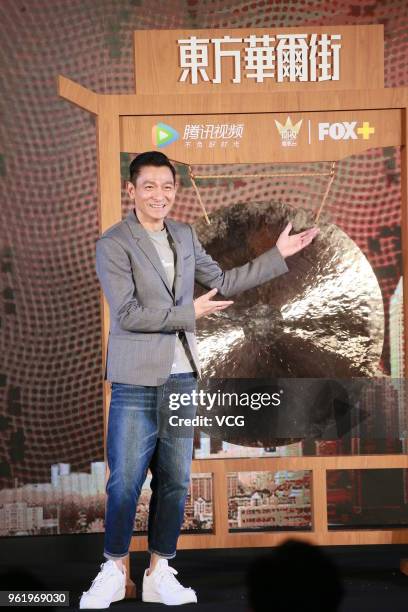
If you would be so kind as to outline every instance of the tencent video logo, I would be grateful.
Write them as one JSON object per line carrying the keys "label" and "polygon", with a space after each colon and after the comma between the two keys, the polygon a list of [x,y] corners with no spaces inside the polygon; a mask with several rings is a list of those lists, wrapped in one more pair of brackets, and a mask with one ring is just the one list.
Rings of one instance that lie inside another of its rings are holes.
{"label": "tencent video logo", "polygon": [[179,133],[173,128],[165,123],[159,122],[152,127],[152,142],[155,147],[161,148],[166,146],[178,140],[179,138]]}

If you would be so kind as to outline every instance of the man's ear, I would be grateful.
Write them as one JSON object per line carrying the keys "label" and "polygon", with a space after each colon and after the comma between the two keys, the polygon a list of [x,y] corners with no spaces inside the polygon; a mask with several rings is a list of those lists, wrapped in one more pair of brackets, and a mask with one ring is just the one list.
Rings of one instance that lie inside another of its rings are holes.
{"label": "man's ear", "polygon": [[132,200],[135,198],[135,187],[132,182],[128,181],[126,181],[126,189],[129,196]]}
{"label": "man's ear", "polygon": [[176,194],[180,185],[180,183],[178,179],[176,179],[175,182],[175,192]]}

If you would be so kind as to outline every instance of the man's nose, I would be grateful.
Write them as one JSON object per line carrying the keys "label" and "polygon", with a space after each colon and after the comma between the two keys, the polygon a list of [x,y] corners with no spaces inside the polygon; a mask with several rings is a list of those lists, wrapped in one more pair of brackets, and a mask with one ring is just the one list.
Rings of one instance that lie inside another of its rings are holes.
{"label": "man's nose", "polygon": [[164,195],[164,191],[159,187],[155,188],[155,189],[152,197],[156,200],[160,200],[163,199]]}

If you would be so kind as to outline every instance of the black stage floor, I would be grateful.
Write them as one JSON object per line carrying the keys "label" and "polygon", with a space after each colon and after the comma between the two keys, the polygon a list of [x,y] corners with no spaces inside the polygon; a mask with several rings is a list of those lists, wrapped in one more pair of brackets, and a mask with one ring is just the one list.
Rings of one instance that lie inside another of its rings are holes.
{"label": "black stage floor", "polygon": [[[76,609],[79,596],[87,588],[99,569],[99,565],[103,560],[100,555],[103,545],[102,534],[89,535],[0,538],[0,574],[12,568],[28,571],[49,590],[70,590],[71,607],[62,609]],[[324,547],[325,552],[334,560],[342,576],[346,593],[340,612],[408,612],[408,577],[399,572],[400,557],[408,557],[408,545],[380,546]],[[219,612],[223,611],[248,612],[245,581],[246,569],[253,560],[268,549],[213,549],[209,550],[179,551],[172,564],[179,572],[179,578],[184,585],[193,587],[197,592],[199,604],[182,606],[183,612],[189,610]],[[140,594],[142,577],[148,558],[147,553],[133,553],[131,557],[132,577]],[[141,603],[140,599],[114,603],[110,608],[117,611],[166,609],[161,605]],[[274,585],[271,575],[271,610],[275,610],[273,603],[273,589],[279,589],[279,584]],[[296,589],[296,576],[293,575],[293,584]],[[1,590],[6,589],[2,583]]]}

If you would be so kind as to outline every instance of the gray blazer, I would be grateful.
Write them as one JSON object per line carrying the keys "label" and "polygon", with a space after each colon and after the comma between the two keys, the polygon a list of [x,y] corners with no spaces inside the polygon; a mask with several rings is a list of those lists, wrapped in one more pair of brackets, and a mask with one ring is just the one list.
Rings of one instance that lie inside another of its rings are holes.
{"label": "gray blazer", "polygon": [[176,253],[174,292],[170,286],[167,277],[156,250],[133,209],[125,219],[108,229],[96,243],[96,270],[110,309],[110,328],[105,378],[112,382],[152,386],[160,385],[169,377],[173,361],[177,331],[184,331],[197,370],[200,375],[200,368],[195,335],[195,315],[193,301],[194,281],[208,288],[218,288],[218,293],[227,298],[270,280],[288,270],[284,260],[275,246],[245,265],[225,271],[206,252],[200,243],[193,228],[189,225],[169,219],[164,220],[166,227],[174,242]]}

